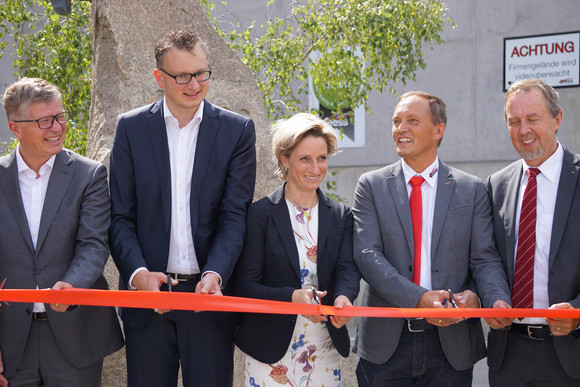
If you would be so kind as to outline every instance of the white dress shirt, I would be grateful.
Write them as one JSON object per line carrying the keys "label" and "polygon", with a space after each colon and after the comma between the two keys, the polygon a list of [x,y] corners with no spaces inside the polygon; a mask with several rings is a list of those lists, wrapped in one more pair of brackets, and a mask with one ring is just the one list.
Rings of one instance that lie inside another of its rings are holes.
{"label": "white dress shirt", "polygon": [[190,208],[191,184],[199,129],[203,116],[204,100],[200,105],[192,120],[182,128],[179,128],[178,120],[173,115],[167,106],[164,98],[164,115],[167,132],[171,175],[171,230],[167,272],[183,274],[195,274],[200,272],[194,247],[191,229]]}
{"label": "white dress shirt", "polygon": [[426,181],[421,185],[422,205],[422,226],[421,249],[421,263],[420,286],[428,290],[432,290],[431,265],[431,239],[432,235],[434,211],[439,167],[438,156],[435,161],[423,171],[421,173],[417,173],[402,160],[402,166],[409,198],[411,193],[412,187],[410,183],[410,179],[415,176],[422,176]]}
{"label": "white dress shirt", "polygon": [[[54,164],[55,154],[40,168],[38,174],[28,167],[20,154],[20,146],[18,145],[16,149],[16,157],[18,173],[18,178],[22,201],[27,219],[31,237],[35,249],[37,244],[39,228],[48,184]],[[33,312],[44,312],[45,308],[43,303],[34,303]]]}
{"label": "white dress shirt", "polygon": [[[542,309],[549,308],[548,286],[549,268],[549,256],[553,219],[564,154],[563,149],[559,143],[557,150],[537,168],[542,172],[536,176],[537,186],[536,234],[534,266],[533,305],[534,309]],[[518,198],[515,235],[517,236],[519,231],[519,221],[524,193],[528,182],[527,170],[529,167],[522,158],[523,173]],[[520,322],[528,324],[546,324],[545,318],[525,318]],[[514,255],[514,269],[517,256],[517,240]]]}
{"label": "white dress shirt", "polygon": [[[171,177],[171,225],[168,261],[166,271],[170,273],[187,274],[196,274],[201,272],[196,255],[191,228],[190,209],[191,186],[198,134],[201,122],[203,118],[204,100],[199,106],[192,120],[182,128],[179,127],[178,120],[171,112],[164,98],[163,103],[163,111],[166,128],[169,154]],[[130,288],[135,289],[133,285],[133,279],[138,272],[147,268],[141,267],[134,271],[129,282]]]}

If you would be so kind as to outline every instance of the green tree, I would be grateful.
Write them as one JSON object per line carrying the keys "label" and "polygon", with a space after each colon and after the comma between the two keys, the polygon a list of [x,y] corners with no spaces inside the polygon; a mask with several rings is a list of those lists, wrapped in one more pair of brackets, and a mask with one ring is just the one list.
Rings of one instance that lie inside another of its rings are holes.
{"label": "green tree", "polygon": [[63,106],[69,113],[70,118],[65,147],[84,155],[86,151],[87,133],[89,118],[91,79],[91,38],[89,29],[91,17],[91,3],[84,1],[72,1],[72,14],[65,16],[57,15],[48,1],[40,0],[3,0],[0,4],[0,57],[4,53],[7,46],[11,45],[15,50],[16,56],[14,62],[15,74],[17,79],[24,77],[38,77],[46,79],[59,87],[63,94]]}
{"label": "green tree", "polygon": [[[415,80],[415,72],[425,67],[422,51],[424,44],[442,43],[439,33],[450,19],[445,15],[446,7],[440,0],[306,0],[292,2],[288,16],[283,18],[272,17],[257,32],[254,23],[247,29],[243,29],[238,25],[235,30],[229,32],[219,26],[219,20],[214,19],[216,28],[231,46],[240,53],[243,60],[253,71],[263,95],[267,112],[271,118],[287,116],[303,109],[304,95],[308,90],[308,76],[312,78],[319,97],[329,96],[337,105],[328,107],[338,111],[363,104],[369,110],[366,102],[372,89],[382,92],[387,88],[394,93],[391,83]],[[210,17],[214,4],[209,0],[201,0],[208,10]]]}

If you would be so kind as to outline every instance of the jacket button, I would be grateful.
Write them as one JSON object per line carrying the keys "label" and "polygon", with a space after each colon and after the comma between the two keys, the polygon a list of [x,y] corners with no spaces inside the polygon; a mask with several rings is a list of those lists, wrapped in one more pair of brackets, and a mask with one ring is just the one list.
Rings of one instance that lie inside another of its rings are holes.
{"label": "jacket button", "polygon": [[34,273],[38,275],[39,273],[40,275],[41,271],[39,268],[35,268]]}

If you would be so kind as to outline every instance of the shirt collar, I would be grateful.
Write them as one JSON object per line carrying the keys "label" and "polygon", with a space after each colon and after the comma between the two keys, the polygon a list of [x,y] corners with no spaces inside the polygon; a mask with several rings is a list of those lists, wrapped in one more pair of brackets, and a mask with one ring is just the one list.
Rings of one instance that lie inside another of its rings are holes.
{"label": "shirt collar", "polygon": [[[537,167],[540,171],[542,175],[548,179],[552,183],[559,179],[559,174],[561,170],[560,166],[562,165],[564,156],[564,152],[562,147],[558,141],[558,146],[555,152],[546,160],[539,166]],[[523,169],[522,182],[526,175],[526,171],[531,167],[522,158]]]}
{"label": "shirt collar", "polygon": [[[16,155],[18,172],[19,174],[24,171],[30,171],[36,175],[36,173],[29,168],[29,167],[23,159],[20,153],[20,145],[18,144],[16,148]],[[56,156],[57,155],[52,155],[47,161],[45,164],[43,164],[39,170],[40,174],[44,173],[47,168],[53,169],[54,164]]]}
{"label": "shirt collar", "polygon": [[[163,97],[163,112],[164,118],[166,122],[169,120],[173,122],[176,127],[179,127],[178,122],[176,118],[172,113],[168,107],[166,103],[166,99]],[[205,100],[202,100],[194,116],[190,122],[186,126],[193,124],[191,123],[196,123],[200,122],[203,118],[203,112],[204,108]]]}
{"label": "shirt collar", "polygon": [[422,176],[425,180],[432,188],[436,187],[437,182],[437,178],[439,170],[439,161],[437,156],[432,164],[430,165],[424,170],[420,173],[415,172],[402,158],[402,166],[406,184],[409,184],[409,180],[413,177],[418,175]]}

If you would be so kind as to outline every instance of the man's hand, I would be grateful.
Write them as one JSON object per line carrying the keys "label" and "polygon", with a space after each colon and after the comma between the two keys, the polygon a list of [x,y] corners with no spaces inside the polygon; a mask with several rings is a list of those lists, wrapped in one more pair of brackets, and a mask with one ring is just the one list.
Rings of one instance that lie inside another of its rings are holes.
{"label": "man's hand", "polygon": [[[550,327],[551,333],[555,336],[564,336],[570,334],[574,330],[578,328],[580,321],[580,319],[572,319],[556,318],[554,319],[550,318],[546,318],[547,323]],[[574,309],[571,304],[567,303],[560,303],[552,305],[549,309]]]}
{"label": "man's hand", "polygon": [[[163,273],[159,272],[150,272],[147,270],[140,270],[133,278],[132,285],[139,291],[160,291],[161,284],[167,284],[167,275]],[[163,314],[170,311],[169,309],[154,309],[155,312],[159,314]],[[174,279],[171,280],[173,286],[177,285],[178,281]]]}
{"label": "man's hand", "polygon": [[[292,295],[292,303],[312,304],[313,297],[313,289],[295,289]],[[319,323],[323,321],[327,321],[329,319],[323,315],[301,315],[304,317],[314,323]],[[320,300],[327,294],[327,291],[317,291],[318,296]]]}
{"label": "man's hand", "polygon": [[196,286],[195,292],[201,294],[205,294],[216,295],[220,296],[223,295],[220,286],[220,277],[215,273],[210,272],[206,272],[203,276],[200,281]]}
{"label": "man's hand", "polygon": [[0,353],[0,387],[6,387],[8,386],[8,382],[6,378],[5,378],[3,374],[4,370],[2,357],[1,350]]}
{"label": "man's hand", "polygon": [[[331,323],[337,328],[340,328],[350,321],[352,318],[352,316],[330,316]],[[343,309],[344,306],[352,306],[352,304],[348,298],[344,295],[340,295],[335,298],[334,305],[335,309]]]}
{"label": "man's hand", "polygon": [[462,292],[453,294],[455,300],[459,307],[474,308],[480,308],[481,304],[478,295],[468,289]]}
{"label": "man's hand", "polygon": [[[416,307],[419,308],[448,308],[453,307],[449,301],[449,292],[446,290],[432,290],[424,293],[421,297]],[[426,318],[426,321],[433,325],[441,327],[445,327],[450,325],[455,324],[465,319],[463,318],[447,318],[443,319],[433,318]],[[443,300],[447,300],[445,307],[443,304]]]}
{"label": "man's hand", "polygon": [[[59,281],[51,288],[54,290],[60,290],[66,288],[73,288],[72,284],[63,281]],[[69,305],[67,304],[50,304],[51,309],[57,312],[64,312],[68,309]]]}
{"label": "man's hand", "polygon": [[[485,320],[492,329],[502,329],[506,327],[511,325],[514,319],[515,318],[501,317],[486,317]],[[493,309],[510,309],[511,307],[506,301],[500,300],[496,300],[493,305]]]}

